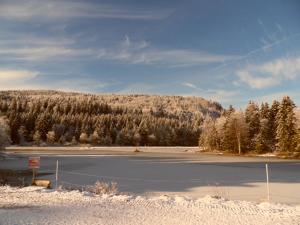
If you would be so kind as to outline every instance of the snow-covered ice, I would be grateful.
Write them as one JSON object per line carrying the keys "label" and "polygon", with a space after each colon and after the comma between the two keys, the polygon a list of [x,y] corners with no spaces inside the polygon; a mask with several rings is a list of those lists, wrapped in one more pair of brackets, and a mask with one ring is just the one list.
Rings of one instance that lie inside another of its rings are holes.
{"label": "snow-covered ice", "polygon": [[48,190],[37,187],[28,187],[20,189],[5,186],[0,188],[0,224],[90,224],[153,224],[174,224],[178,225],[182,224],[186,225],[191,224],[241,224],[245,225],[250,224],[283,224],[292,225],[300,224],[300,206],[292,206],[280,204],[260,203],[227,200],[220,198],[215,198],[208,196],[198,199],[190,199],[186,197],[170,197],[166,195],[157,197],[150,197],[119,195],[111,196],[107,195],[101,196],[97,196],[90,194],[77,191],[58,191]]}

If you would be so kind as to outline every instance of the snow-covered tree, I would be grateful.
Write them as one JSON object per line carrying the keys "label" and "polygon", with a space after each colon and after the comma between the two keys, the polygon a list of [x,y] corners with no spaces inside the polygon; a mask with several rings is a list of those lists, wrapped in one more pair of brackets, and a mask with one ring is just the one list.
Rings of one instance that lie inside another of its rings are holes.
{"label": "snow-covered tree", "polygon": [[249,146],[250,150],[251,150],[255,149],[256,137],[258,135],[260,127],[260,114],[258,105],[252,101],[250,101],[247,106],[245,112],[245,119],[248,126],[249,132],[248,130],[249,136]]}
{"label": "snow-covered tree", "polygon": [[296,119],[294,109],[295,109],[295,105],[293,101],[287,96],[286,96],[282,99],[276,118],[277,128],[276,132],[277,146],[278,151],[284,152],[289,151],[294,151],[296,147],[296,142],[297,138],[296,136],[297,132],[296,127]]}
{"label": "snow-covered tree", "polygon": [[210,150],[215,150],[217,147],[217,135],[215,126],[215,122],[212,118],[208,117],[204,120],[204,122],[202,127],[202,131],[199,140],[199,146],[203,148],[205,150],[212,151]]}
{"label": "snow-covered tree", "polygon": [[6,120],[4,118],[0,118],[0,149],[4,146],[8,145],[10,143],[10,139],[8,133],[9,135],[9,127]]}
{"label": "snow-covered tree", "polygon": [[236,152],[239,154],[241,154],[247,150],[248,148],[248,133],[249,129],[245,119],[244,113],[241,111],[237,111],[235,112],[230,114],[226,126],[226,137],[224,137],[229,139],[231,144],[231,147],[226,150]]}

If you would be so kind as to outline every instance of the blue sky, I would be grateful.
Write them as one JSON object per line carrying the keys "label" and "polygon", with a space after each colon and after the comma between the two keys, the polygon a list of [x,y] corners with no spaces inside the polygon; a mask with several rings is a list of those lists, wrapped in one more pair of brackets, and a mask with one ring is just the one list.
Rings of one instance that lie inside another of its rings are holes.
{"label": "blue sky", "polygon": [[218,101],[225,106],[232,104],[241,108],[251,99],[258,101],[270,101],[288,94],[300,105],[300,0],[254,0],[250,1],[242,0],[167,0],[163,1],[123,0],[116,1],[46,0],[0,0],[0,89],[52,89],[78,91],[97,93],[136,93],[199,96]]}

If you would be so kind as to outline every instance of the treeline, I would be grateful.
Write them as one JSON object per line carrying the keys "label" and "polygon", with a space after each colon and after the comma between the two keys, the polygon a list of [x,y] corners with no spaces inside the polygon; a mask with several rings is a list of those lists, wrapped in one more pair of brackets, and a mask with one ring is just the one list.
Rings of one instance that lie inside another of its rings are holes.
{"label": "treeline", "polygon": [[130,146],[134,145],[161,146],[173,146],[177,145],[188,146],[193,146],[197,145],[201,126],[205,117],[219,117],[223,110],[220,104],[195,97],[165,96],[133,95],[97,95],[59,92],[53,91],[4,91],[0,93],[0,109],[1,117],[6,119],[9,129],[9,136],[11,144],[25,145],[38,144],[55,144],[59,145],[72,144],[111,145]]}
{"label": "treeline", "polygon": [[249,152],[264,153],[277,151],[278,152],[300,152],[300,114],[292,100],[287,96],[282,99],[282,102],[274,101],[270,107],[267,103],[262,103],[260,107],[251,100],[244,111],[236,110],[231,107],[223,113],[221,117],[215,119],[207,117],[202,126],[202,130],[199,141],[199,145],[205,150],[212,151],[212,150],[227,151],[240,154]]}

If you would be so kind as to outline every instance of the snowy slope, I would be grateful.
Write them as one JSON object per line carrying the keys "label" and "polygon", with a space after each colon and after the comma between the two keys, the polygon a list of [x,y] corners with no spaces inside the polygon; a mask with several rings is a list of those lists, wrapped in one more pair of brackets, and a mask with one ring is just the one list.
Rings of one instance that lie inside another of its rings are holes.
{"label": "snowy slope", "polygon": [[153,198],[137,197],[121,195],[115,196],[94,196],[89,193],[81,193],[77,191],[64,192],[47,190],[35,187],[30,187],[19,189],[8,187],[0,187],[0,224],[134,224],[175,224],[179,225],[198,224],[273,224],[286,224],[291,225],[296,224],[300,224],[300,206],[291,206],[275,204],[262,203],[258,204],[242,201],[232,201],[207,197],[196,200],[187,199],[182,197],[170,197],[164,196]]}

